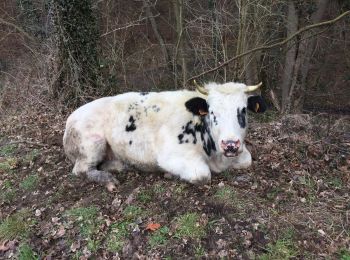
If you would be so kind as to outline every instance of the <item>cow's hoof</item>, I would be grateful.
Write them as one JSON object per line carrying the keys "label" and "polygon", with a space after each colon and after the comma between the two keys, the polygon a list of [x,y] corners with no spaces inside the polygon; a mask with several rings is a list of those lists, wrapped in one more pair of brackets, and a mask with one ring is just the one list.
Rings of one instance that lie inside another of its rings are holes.
{"label": "cow's hoof", "polygon": [[205,177],[196,179],[190,181],[190,183],[195,185],[202,186],[200,185],[210,184],[211,180],[211,177]]}
{"label": "cow's hoof", "polygon": [[116,192],[117,189],[116,184],[118,183],[114,182],[107,182],[109,183],[105,183],[107,184],[105,185],[108,191],[111,192]]}
{"label": "cow's hoof", "polygon": [[170,173],[164,173],[164,178],[169,179],[173,179],[174,177],[175,176]]}

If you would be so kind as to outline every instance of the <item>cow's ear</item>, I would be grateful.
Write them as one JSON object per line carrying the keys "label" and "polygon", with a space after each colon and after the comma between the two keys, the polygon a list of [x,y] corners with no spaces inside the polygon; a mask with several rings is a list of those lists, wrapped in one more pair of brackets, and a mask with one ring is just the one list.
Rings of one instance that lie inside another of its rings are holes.
{"label": "cow's ear", "polygon": [[266,111],[267,107],[267,106],[264,100],[261,96],[257,95],[256,96],[252,96],[248,97],[248,109],[255,113],[262,113]]}
{"label": "cow's ear", "polygon": [[186,101],[185,105],[187,109],[195,115],[199,115],[202,116],[208,114],[208,105],[205,99],[198,97],[196,97]]}

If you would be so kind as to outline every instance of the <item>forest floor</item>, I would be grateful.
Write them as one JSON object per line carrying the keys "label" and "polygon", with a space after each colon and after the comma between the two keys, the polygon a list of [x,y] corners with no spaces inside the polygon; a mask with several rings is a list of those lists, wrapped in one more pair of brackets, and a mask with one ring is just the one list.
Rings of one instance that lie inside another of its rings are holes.
{"label": "forest floor", "polygon": [[108,192],[106,188],[76,177],[71,174],[72,165],[66,160],[62,147],[65,116],[48,113],[31,112],[20,115],[4,117],[0,124],[0,258],[12,257],[22,259],[127,259],[131,258],[166,259],[220,258],[239,259],[350,259],[350,117],[326,115],[296,115],[272,120],[252,120],[247,140],[253,157],[253,165],[250,169],[214,174],[210,185],[196,186],[176,180],[170,180],[158,173],[150,174],[130,172],[117,176],[121,184],[115,193]]}

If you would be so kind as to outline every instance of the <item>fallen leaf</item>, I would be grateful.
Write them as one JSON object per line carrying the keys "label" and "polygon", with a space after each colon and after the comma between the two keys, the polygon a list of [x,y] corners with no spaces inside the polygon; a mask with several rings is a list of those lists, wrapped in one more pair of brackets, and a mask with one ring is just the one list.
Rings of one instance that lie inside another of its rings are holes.
{"label": "fallen leaf", "polygon": [[8,240],[3,241],[5,242],[0,242],[0,252],[5,252],[11,249],[14,249],[17,241],[15,240],[10,241]]}
{"label": "fallen leaf", "polygon": [[80,241],[75,241],[77,242],[73,242],[70,248],[72,252],[76,252],[76,250],[80,248]]}
{"label": "fallen leaf", "polygon": [[146,230],[156,231],[156,230],[160,228],[161,225],[158,223],[149,223],[146,228]]}

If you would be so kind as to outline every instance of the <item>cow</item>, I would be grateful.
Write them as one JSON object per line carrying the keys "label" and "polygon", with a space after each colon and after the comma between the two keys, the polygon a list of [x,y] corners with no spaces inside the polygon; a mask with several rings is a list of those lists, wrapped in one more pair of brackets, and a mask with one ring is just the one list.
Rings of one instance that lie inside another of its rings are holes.
{"label": "cow", "polygon": [[91,181],[113,186],[119,182],[112,173],[125,171],[129,169],[137,169],[148,172],[159,171],[176,176],[185,181],[195,184],[208,183],[211,179],[211,173],[219,173],[230,168],[239,169],[250,167],[253,159],[244,142],[247,130],[247,110],[260,113],[265,111],[266,105],[261,96],[251,94],[262,85],[248,86],[242,83],[228,82],[223,84],[213,83],[208,83],[203,86],[197,85],[197,91],[184,90],[155,92],[130,92],[110,97],[101,98],[86,104],[74,111],[67,119],[63,142],[66,155],[74,163],[73,174],[78,175],[86,175],[87,179]]}

